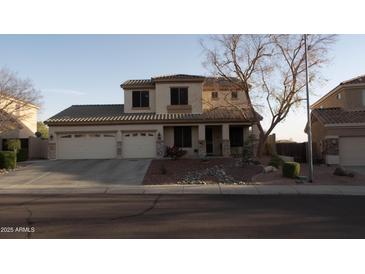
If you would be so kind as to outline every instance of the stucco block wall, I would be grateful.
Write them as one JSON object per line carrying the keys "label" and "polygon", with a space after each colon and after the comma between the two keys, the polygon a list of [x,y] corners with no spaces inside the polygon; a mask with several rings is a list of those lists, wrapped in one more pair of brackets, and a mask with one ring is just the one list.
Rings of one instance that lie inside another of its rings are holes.
{"label": "stucco block wall", "polygon": [[128,90],[124,90],[124,111],[127,113],[146,113],[155,112],[156,110],[156,94],[154,89],[134,89],[137,91],[149,91],[149,108],[138,109],[133,109],[132,98],[132,96],[133,90],[126,89]]}
{"label": "stucco block wall", "polygon": [[209,90],[204,90],[202,95],[203,109],[205,110],[213,108],[221,107],[225,107],[232,108],[232,104],[236,106],[241,106],[247,103],[247,99],[244,92],[242,91],[237,91],[237,99],[231,99],[231,91],[218,91],[218,98],[213,99],[211,95],[213,91]]}
{"label": "stucco block wall", "polygon": [[191,113],[199,114],[202,113],[202,83],[183,83],[175,82],[177,83],[171,82],[173,83],[156,83],[156,88],[155,92],[157,100],[156,101],[156,108],[155,110],[157,114],[164,113],[168,113],[167,106],[171,106],[170,89],[172,87],[188,87],[188,103],[191,107]]}
{"label": "stucco block wall", "polygon": [[[337,107],[347,109],[360,109],[365,108],[363,96],[363,92],[365,89],[365,87],[345,87],[328,97],[315,108],[320,108],[321,106],[324,108],[332,108]],[[338,94],[341,94],[340,99],[336,98]]]}
{"label": "stucco block wall", "polygon": [[[0,108],[5,108],[5,111],[9,112],[14,116],[18,118],[22,128],[19,128],[0,134],[1,138],[27,138],[34,135],[37,130],[37,118],[38,108],[32,105],[23,106],[19,111],[15,111],[17,104],[14,102],[10,102],[2,98],[0,104]],[[5,107],[7,103],[10,106]]]}

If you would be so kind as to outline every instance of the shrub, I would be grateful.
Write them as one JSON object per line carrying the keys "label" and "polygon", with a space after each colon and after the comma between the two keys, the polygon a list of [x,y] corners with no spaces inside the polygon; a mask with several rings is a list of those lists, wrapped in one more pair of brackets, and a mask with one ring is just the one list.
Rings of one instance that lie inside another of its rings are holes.
{"label": "shrub", "polygon": [[270,162],[269,160],[269,165],[273,166],[277,168],[278,168],[283,165],[284,161],[278,156],[277,155],[273,155],[271,158]]}
{"label": "shrub", "polygon": [[9,169],[14,169],[16,166],[16,153],[13,151],[0,151],[0,168]]}
{"label": "shrub", "polygon": [[14,151],[16,152],[20,150],[21,148],[21,141],[18,139],[10,139],[6,140],[6,146],[8,150]]}
{"label": "shrub", "polygon": [[300,164],[296,162],[285,162],[282,167],[282,175],[285,177],[291,178],[295,178],[299,176],[300,174]]}
{"label": "shrub", "polygon": [[166,150],[166,157],[170,157],[174,159],[175,160],[185,155],[186,153],[186,151],[185,151],[180,148],[176,146],[171,146],[173,147],[167,147]]}

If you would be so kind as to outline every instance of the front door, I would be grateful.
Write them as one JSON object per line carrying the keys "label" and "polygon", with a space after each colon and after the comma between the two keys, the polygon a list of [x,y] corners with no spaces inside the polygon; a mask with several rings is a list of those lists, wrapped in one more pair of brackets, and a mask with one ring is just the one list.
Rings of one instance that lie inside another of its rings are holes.
{"label": "front door", "polygon": [[213,129],[210,127],[206,127],[205,133],[206,141],[206,153],[209,154],[213,154]]}

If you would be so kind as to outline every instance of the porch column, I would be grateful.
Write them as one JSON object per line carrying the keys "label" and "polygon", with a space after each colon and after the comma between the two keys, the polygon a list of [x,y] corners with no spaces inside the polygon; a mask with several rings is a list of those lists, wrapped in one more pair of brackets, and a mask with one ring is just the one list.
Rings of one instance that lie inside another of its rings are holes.
{"label": "porch column", "polygon": [[50,127],[49,130],[48,148],[47,150],[48,158],[49,160],[53,160],[56,159],[57,155],[56,150],[56,142],[57,136],[52,127]]}
{"label": "porch column", "polygon": [[116,135],[117,141],[116,139],[117,143],[117,157],[118,159],[122,158],[122,132],[119,130],[118,130]]}
{"label": "porch column", "polygon": [[163,127],[159,130],[161,131],[157,130],[156,135],[157,133],[156,140],[156,144],[157,158],[163,158],[165,155],[166,148],[164,142],[164,138],[163,129],[164,131]]}
{"label": "porch column", "polygon": [[200,124],[198,127],[198,153],[199,157],[205,157],[206,155],[206,148],[205,131],[205,125]]}
{"label": "porch column", "polygon": [[231,154],[230,147],[229,130],[229,124],[223,124],[222,127],[222,155],[225,157],[229,157]]}

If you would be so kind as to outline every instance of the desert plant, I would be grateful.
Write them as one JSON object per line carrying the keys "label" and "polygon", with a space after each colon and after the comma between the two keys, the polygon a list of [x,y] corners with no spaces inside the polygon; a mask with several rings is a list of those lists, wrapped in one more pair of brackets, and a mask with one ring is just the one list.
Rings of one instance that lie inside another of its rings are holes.
{"label": "desert plant", "polygon": [[296,162],[285,162],[282,167],[282,175],[285,177],[291,178],[295,178],[299,176],[300,174],[300,164]]}
{"label": "desert plant", "polygon": [[244,143],[242,153],[242,162],[246,164],[249,163],[250,163],[253,161],[254,153],[254,143],[256,139],[254,135],[252,134],[251,133],[248,137],[248,138]]}
{"label": "desert plant", "polygon": [[175,160],[185,155],[186,153],[187,152],[182,149],[176,146],[171,146],[173,147],[167,147],[166,150],[166,157],[170,157]]}
{"label": "desert plant", "polygon": [[283,165],[284,161],[277,155],[272,155],[271,160],[270,158],[269,164],[270,166],[274,166],[274,167],[278,168]]}
{"label": "desert plant", "polygon": [[0,168],[9,169],[14,169],[16,166],[16,153],[13,151],[0,151]]}

